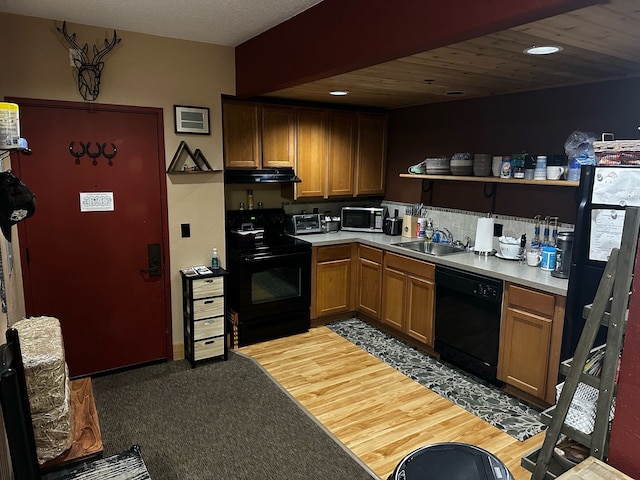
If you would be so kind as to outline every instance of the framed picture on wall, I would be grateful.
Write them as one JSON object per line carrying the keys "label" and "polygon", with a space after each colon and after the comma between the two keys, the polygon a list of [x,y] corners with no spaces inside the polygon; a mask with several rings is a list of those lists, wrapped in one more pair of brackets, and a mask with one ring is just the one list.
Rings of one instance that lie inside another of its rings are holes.
{"label": "framed picture on wall", "polygon": [[210,133],[210,123],[209,108],[205,107],[186,106],[180,105],[174,105],[175,133],[183,133],[209,135]]}

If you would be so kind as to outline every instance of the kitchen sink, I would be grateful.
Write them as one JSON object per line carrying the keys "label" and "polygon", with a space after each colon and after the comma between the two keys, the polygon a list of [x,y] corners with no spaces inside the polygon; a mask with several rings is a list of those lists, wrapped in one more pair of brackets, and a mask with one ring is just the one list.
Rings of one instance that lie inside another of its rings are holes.
{"label": "kitchen sink", "polygon": [[425,242],[423,239],[418,241],[405,242],[392,244],[392,245],[435,256],[444,256],[459,253],[464,253],[467,251],[463,248],[441,243]]}

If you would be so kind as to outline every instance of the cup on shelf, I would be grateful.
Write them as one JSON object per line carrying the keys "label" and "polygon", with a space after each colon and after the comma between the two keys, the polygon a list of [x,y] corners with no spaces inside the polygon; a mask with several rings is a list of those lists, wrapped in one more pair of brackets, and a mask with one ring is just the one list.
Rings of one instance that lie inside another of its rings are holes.
{"label": "cup on shelf", "polygon": [[502,160],[502,156],[493,156],[492,159],[492,173],[494,177],[500,177],[501,172]]}
{"label": "cup on shelf", "polygon": [[534,180],[547,180],[547,174],[546,170],[547,164],[547,156],[540,155],[536,157],[534,173]]}
{"label": "cup on shelf", "polygon": [[561,166],[551,166],[551,165],[546,167],[546,176],[547,180],[559,180],[563,177],[562,176],[565,171],[565,167]]}

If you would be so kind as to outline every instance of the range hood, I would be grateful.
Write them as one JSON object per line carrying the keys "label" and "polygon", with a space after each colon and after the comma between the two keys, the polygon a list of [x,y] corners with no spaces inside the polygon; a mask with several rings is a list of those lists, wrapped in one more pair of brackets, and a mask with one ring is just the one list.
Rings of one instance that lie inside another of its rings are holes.
{"label": "range hood", "polygon": [[225,170],[225,183],[230,184],[239,184],[284,183],[297,183],[301,182],[292,168],[281,168],[277,169],[229,169]]}

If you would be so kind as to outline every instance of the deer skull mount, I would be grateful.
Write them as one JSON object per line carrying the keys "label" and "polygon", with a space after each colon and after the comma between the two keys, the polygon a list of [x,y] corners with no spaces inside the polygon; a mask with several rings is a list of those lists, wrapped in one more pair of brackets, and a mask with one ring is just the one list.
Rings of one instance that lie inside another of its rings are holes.
{"label": "deer skull mount", "polygon": [[90,61],[88,53],[89,49],[87,42],[82,48],[75,42],[76,34],[68,34],[65,21],[62,28],[57,28],[71,48],[72,48],[79,54],[74,60],[77,70],[78,86],[79,92],[84,99],[88,101],[93,101],[99,96],[99,90],[101,73],[104,66],[103,57],[117,45],[122,39],[118,38],[115,29],[112,40],[104,39],[104,48],[100,51],[95,44],[93,47],[93,57]]}

